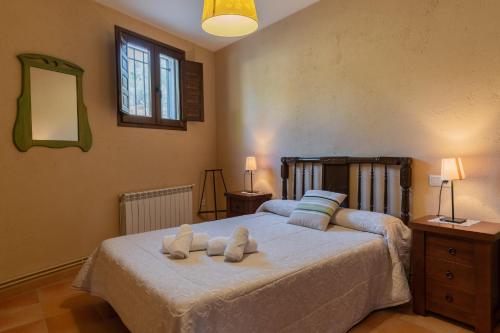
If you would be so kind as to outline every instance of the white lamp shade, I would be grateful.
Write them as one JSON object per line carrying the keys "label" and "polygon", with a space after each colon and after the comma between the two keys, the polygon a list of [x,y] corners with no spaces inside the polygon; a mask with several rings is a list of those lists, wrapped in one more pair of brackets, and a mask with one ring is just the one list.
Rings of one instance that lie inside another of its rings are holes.
{"label": "white lamp shade", "polygon": [[245,170],[248,171],[253,171],[257,170],[257,167],[256,158],[252,156],[246,158],[246,163]]}
{"label": "white lamp shade", "polygon": [[442,160],[441,175],[442,180],[461,180],[466,178],[461,158],[446,158]]}

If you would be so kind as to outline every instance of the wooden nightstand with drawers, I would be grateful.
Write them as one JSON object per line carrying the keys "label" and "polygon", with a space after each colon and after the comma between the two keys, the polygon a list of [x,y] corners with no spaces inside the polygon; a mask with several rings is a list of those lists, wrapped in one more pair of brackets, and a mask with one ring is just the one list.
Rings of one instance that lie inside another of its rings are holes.
{"label": "wooden nightstand with drawers", "polygon": [[464,323],[473,326],[478,333],[492,333],[499,315],[499,278],[498,269],[499,255],[500,223],[481,222],[470,227],[432,222],[428,222],[436,216],[427,216],[409,223],[413,233],[412,250],[412,273],[413,309],[415,313],[423,315],[432,312]]}
{"label": "wooden nightstand with drawers", "polygon": [[230,192],[225,193],[226,198],[227,202],[227,217],[231,217],[250,214],[254,214],[257,209],[263,203],[271,199],[272,195],[271,193],[251,193],[240,191]]}

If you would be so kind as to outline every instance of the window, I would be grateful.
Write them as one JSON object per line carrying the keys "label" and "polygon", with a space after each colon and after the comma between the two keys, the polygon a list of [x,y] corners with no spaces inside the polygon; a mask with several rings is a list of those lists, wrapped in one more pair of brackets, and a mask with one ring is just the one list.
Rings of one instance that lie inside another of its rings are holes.
{"label": "window", "polygon": [[124,56],[126,53],[127,63],[123,65],[127,67],[127,71],[122,72],[124,90],[128,92],[128,97],[125,93],[123,97],[127,106],[129,115],[145,117],[152,117],[151,94],[151,70],[150,62],[151,56],[150,51],[132,43],[124,43],[123,48]]}
{"label": "window", "polygon": [[118,107],[118,124],[124,126],[130,126],[160,128],[186,130],[186,121],[203,121],[203,69],[202,64],[185,60],[185,52],[116,26]]}
{"label": "window", "polygon": [[180,119],[179,89],[179,62],[178,60],[163,54],[159,54],[160,64],[160,76],[161,98],[161,113],[162,119]]}

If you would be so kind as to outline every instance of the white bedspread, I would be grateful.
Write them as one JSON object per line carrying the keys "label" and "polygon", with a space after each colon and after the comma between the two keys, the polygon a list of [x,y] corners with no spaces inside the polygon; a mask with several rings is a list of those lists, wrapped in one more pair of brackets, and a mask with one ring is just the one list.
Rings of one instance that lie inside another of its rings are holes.
{"label": "white bedspread", "polygon": [[162,237],[166,234],[175,234],[176,228],[116,238],[104,241],[84,266],[73,285],[103,298],[111,304],[131,331],[139,333],[159,332],[345,332],[375,309],[406,303],[411,297],[404,271],[392,268],[402,264],[393,251],[389,252],[387,243],[381,235],[331,225],[326,232],[286,224],[286,217],[266,212],[252,215],[193,225],[194,232],[206,232],[211,236],[229,236],[236,226],[244,226],[250,230],[250,235],[258,241],[259,253],[247,255],[241,263],[226,263],[223,257],[209,257],[203,252],[192,253],[187,260],[171,260],[161,252]]}

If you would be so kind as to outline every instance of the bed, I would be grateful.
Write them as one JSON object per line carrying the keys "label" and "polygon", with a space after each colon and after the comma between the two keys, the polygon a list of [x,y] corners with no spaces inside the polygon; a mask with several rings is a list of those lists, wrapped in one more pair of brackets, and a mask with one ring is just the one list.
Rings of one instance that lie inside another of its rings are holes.
{"label": "bed", "polygon": [[[193,225],[194,232],[206,232],[211,236],[228,236],[236,226],[245,226],[259,243],[259,253],[247,255],[241,263],[226,263],[223,257],[209,257],[203,252],[193,252],[187,260],[172,260],[160,252],[163,235],[176,233],[175,228],[105,240],[95,251],[77,276],[73,286],[103,298],[111,304],[127,327],[134,332],[345,332],[375,309],[403,304],[411,300],[407,277],[409,242],[409,230],[401,220],[393,218],[377,224],[370,223],[369,218],[361,223],[350,225],[331,225],[326,232],[292,225],[286,223],[294,201],[268,201],[256,214]],[[312,172],[298,172],[298,167],[316,163],[322,168],[322,188],[337,191],[349,183],[349,174],[353,163],[389,165],[400,165],[400,180],[402,185],[401,212],[404,218],[409,201],[403,197],[409,194],[411,168],[411,160],[406,158],[362,160],[347,158],[313,159],[287,158],[283,161],[282,175],[285,187],[291,187],[294,198],[303,193],[306,182],[294,178],[312,176],[310,184],[315,184]],[[292,170],[294,186],[290,186],[289,170]],[[367,182],[375,183],[374,171]],[[289,194],[284,190],[284,199]]]}

